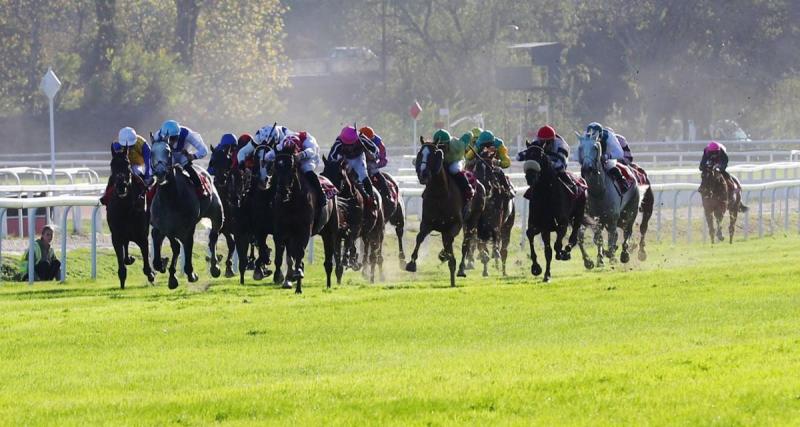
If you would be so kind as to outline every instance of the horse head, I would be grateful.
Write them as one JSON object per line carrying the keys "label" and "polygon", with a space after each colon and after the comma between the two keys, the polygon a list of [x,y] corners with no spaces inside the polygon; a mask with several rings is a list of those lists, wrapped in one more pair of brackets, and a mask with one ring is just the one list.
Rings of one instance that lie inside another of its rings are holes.
{"label": "horse head", "polygon": [[588,132],[582,135],[576,132],[576,134],[579,140],[579,157],[581,164],[581,173],[582,177],[588,180],[599,177],[603,170],[601,158],[602,151],[600,142],[596,137],[592,137]]}
{"label": "horse head", "polygon": [[420,138],[422,144],[418,152],[414,163],[418,180],[423,185],[427,185],[429,179],[441,172],[443,166],[444,152],[441,146],[437,145],[432,142],[427,142]]}
{"label": "horse head", "polygon": [[164,185],[167,181],[168,177],[174,175],[173,166],[171,148],[167,142],[162,140],[155,141],[151,133],[151,161],[152,169],[158,185]]}
{"label": "horse head", "polygon": [[329,159],[323,154],[322,159],[324,167],[321,175],[327,178],[336,188],[340,190],[342,189],[342,185],[346,180],[346,176],[343,170],[343,166],[341,161]]}
{"label": "horse head", "polygon": [[215,148],[212,144],[210,148],[211,154],[209,162],[209,168],[214,168],[215,182],[224,187],[229,178],[230,173],[232,169],[232,149],[230,146],[221,148],[219,147]]}
{"label": "horse head", "polygon": [[528,148],[525,153],[525,161],[523,167],[527,184],[531,187],[535,187],[541,177],[543,169],[549,166],[549,159],[546,155],[543,148],[539,146],[533,145]]}
{"label": "horse head", "polygon": [[273,165],[273,178],[276,191],[276,197],[285,202],[290,199],[293,185],[296,181],[296,165],[297,161],[295,155],[295,148],[291,145],[277,152]]}
{"label": "horse head", "polygon": [[727,198],[726,189],[727,191],[727,183],[719,168],[715,166],[707,166],[702,169],[701,178],[700,193],[708,197],[713,197],[716,195],[726,195],[723,197]]}
{"label": "horse head", "polygon": [[116,195],[120,198],[125,198],[132,186],[132,175],[129,157],[128,154],[129,149],[126,145],[121,151],[117,152],[112,150],[111,173]]}

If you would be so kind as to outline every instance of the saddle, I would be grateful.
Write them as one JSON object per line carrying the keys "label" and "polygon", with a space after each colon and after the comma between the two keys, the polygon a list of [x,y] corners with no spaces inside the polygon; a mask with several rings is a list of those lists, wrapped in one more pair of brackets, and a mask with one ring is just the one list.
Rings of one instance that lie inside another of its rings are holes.
{"label": "saddle", "polygon": [[[646,185],[647,181],[647,177],[644,171],[640,171],[632,167],[630,167],[618,162],[616,167],[620,172],[627,183],[629,188],[638,185]],[[624,190],[620,187],[619,182],[611,177],[618,192],[622,194]]]}
{"label": "saddle", "polygon": [[564,171],[566,176],[572,181],[577,191],[571,195],[572,199],[576,201],[583,199],[585,199],[588,189],[588,185],[586,181],[580,176],[576,174],[569,171]]}
{"label": "saddle", "polygon": [[[385,174],[382,172],[380,172],[383,176],[387,184],[388,192],[387,197],[391,204],[397,204],[399,200],[399,189],[396,183]],[[373,185],[378,189],[378,176],[374,174],[371,178]]]}
{"label": "saddle", "polygon": [[477,186],[478,181],[475,175],[472,171],[467,170],[463,170],[458,173],[458,174],[464,176],[471,187],[472,187],[473,191],[477,191],[478,187]]}

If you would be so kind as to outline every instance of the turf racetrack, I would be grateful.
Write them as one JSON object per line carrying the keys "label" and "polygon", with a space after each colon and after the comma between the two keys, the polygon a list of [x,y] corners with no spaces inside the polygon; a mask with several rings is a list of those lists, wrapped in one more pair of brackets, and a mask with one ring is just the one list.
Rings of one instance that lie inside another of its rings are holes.
{"label": "turf racetrack", "polygon": [[226,423],[300,425],[357,424],[642,424],[798,424],[800,412],[800,238],[790,236],[718,245],[652,246],[650,260],[631,271],[582,272],[580,260],[555,264],[553,284],[545,285],[525,274],[529,266],[520,253],[508,279],[482,278],[475,271],[454,290],[447,287],[446,268],[424,257],[417,277],[396,271],[390,284],[366,285],[357,273],[346,272],[348,283],[325,292],[319,263],[310,268],[302,297],[266,284],[237,285],[233,280],[212,280],[201,270],[201,282],[169,292],[161,275],[155,287],[145,287],[138,261],[129,272],[129,289],[119,291],[106,255],[101,270],[106,278],[93,282],[74,278],[65,285],[0,285],[0,419],[2,424],[126,424],[145,425]]}

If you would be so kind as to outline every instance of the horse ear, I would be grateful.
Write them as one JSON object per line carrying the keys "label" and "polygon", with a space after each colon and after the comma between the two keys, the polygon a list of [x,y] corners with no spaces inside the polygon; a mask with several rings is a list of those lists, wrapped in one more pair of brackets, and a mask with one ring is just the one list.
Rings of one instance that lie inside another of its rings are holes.
{"label": "horse ear", "polygon": [[425,144],[425,142],[423,136],[418,137],[420,138],[420,142],[421,144]]}
{"label": "horse ear", "polygon": [[210,146],[210,152],[214,152],[215,151],[215,147],[212,143]]}
{"label": "horse ear", "polygon": [[577,131],[574,131],[575,135],[579,138],[577,139],[581,139],[582,135]]}
{"label": "horse ear", "polygon": [[328,162],[327,158],[325,154],[322,154],[322,160],[324,164],[327,164]]}
{"label": "horse ear", "polygon": [[113,143],[114,145],[113,141],[111,145],[110,144],[110,149],[112,157],[114,157],[116,155],[116,151],[114,149]]}
{"label": "horse ear", "polygon": [[127,146],[126,145],[123,149],[123,153],[126,157],[127,156],[129,151],[129,147]]}
{"label": "horse ear", "polygon": [[155,141],[152,131],[149,133],[151,144],[155,143]]}

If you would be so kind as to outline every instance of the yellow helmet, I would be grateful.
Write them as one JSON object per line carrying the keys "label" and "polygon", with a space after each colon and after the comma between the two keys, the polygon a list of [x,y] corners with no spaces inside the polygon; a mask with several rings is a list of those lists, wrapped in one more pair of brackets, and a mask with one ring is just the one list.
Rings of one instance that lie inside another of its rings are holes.
{"label": "yellow helmet", "polygon": [[474,127],[476,128],[471,129],[471,132],[473,139],[477,139],[483,131],[484,130],[478,127]]}

